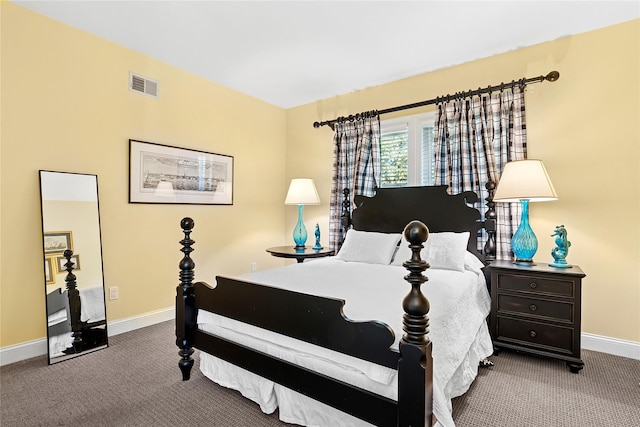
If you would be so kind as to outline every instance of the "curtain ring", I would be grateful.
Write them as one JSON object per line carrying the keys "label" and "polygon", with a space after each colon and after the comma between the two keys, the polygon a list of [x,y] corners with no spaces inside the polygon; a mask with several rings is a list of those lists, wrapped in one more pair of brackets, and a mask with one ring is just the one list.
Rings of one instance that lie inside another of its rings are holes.
{"label": "curtain ring", "polygon": [[521,90],[524,90],[526,86],[526,80],[525,78],[521,78],[519,81],[519,83]]}

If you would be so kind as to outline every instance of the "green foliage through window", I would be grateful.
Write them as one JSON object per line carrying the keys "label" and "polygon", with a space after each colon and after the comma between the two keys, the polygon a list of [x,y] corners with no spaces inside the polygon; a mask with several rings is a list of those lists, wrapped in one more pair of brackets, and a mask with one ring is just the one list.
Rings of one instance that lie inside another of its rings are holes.
{"label": "green foliage through window", "polygon": [[381,187],[432,185],[434,168],[433,155],[434,112],[400,118],[381,121]]}
{"label": "green foliage through window", "polygon": [[405,186],[408,182],[408,136],[406,131],[401,131],[381,134],[381,179],[383,186]]}

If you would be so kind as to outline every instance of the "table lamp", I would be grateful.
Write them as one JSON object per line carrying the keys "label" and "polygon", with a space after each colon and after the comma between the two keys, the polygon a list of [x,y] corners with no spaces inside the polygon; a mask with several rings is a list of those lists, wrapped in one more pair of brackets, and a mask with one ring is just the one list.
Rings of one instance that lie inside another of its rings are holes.
{"label": "table lamp", "polygon": [[291,180],[290,186],[285,201],[285,205],[298,205],[298,218],[297,223],[293,231],[293,238],[296,245],[296,249],[301,249],[305,247],[305,243],[307,239],[307,231],[303,221],[303,205],[316,205],[321,203],[313,180],[308,178],[297,178]]}
{"label": "table lamp", "polygon": [[515,263],[525,265],[533,265],[533,259],[538,247],[538,241],[529,223],[529,202],[536,202],[557,200],[558,196],[541,160],[528,159],[508,162],[505,166],[494,196],[494,202],[520,202],[522,209],[520,225],[513,236],[511,243],[512,250],[516,258]]}

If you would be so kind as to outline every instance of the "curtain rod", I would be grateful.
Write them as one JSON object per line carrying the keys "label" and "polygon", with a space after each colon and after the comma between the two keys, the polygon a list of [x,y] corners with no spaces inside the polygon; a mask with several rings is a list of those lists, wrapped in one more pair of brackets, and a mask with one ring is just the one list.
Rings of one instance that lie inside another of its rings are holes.
{"label": "curtain rod", "polygon": [[[522,84],[537,83],[545,81],[554,82],[558,80],[560,75],[558,71],[551,71],[546,76],[542,75],[537,77],[522,79],[518,81],[513,81],[507,84],[503,83],[495,86],[489,86],[483,89],[481,88],[460,93],[456,95],[448,95],[425,101],[390,108],[382,110],[378,110],[378,114],[385,114],[393,112],[416,108],[434,104],[444,99],[459,96],[463,96],[467,97],[481,94],[503,89],[514,84],[520,83]],[[333,130],[334,124],[340,120],[353,120],[361,114],[368,114],[366,113],[360,113],[355,115],[344,116],[331,120],[313,123],[314,128],[318,128],[322,126],[329,125]]]}

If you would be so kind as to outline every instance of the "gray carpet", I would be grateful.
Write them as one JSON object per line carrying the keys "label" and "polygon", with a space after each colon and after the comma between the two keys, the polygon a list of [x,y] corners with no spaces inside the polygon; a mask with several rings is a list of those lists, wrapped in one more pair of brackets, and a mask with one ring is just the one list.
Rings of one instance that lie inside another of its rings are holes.
{"label": "gray carpet", "polygon": [[[49,366],[44,356],[2,367],[0,371],[0,423],[2,427],[31,426],[286,426],[273,415],[262,414],[259,407],[236,392],[218,386],[205,378],[194,368],[191,380],[183,383],[177,366],[178,356],[174,341],[173,322],[166,322],[110,338],[110,348]],[[465,396],[454,399],[454,418],[458,427],[515,426],[595,426],[636,427],[640,425],[640,361],[583,350],[586,367],[579,375],[571,374],[562,362],[504,351],[492,358],[496,366],[481,369],[479,376]]]}

